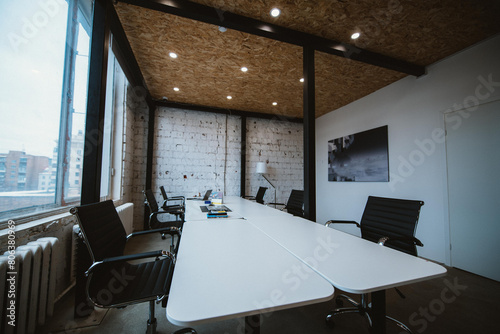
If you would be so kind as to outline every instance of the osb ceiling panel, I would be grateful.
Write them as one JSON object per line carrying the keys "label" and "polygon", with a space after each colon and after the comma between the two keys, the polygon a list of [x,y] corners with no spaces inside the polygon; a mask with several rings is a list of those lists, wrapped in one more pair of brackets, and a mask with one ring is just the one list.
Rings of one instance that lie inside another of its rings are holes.
{"label": "osb ceiling panel", "polygon": [[[302,51],[300,47],[228,29],[223,33],[215,26],[119,2],[115,7],[151,94],[156,99],[167,97],[169,101],[298,117],[302,117]],[[421,65],[429,65],[500,31],[500,24],[495,16],[500,11],[500,1],[491,0],[418,0],[375,0],[371,1],[323,0],[312,1],[300,0],[195,0],[199,3],[300,31],[355,45],[368,50]],[[405,74],[316,51],[316,118],[356,100],[402,78]],[[279,18],[270,17],[269,10],[277,6],[283,11]],[[363,34],[355,43],[349,37],[356,30]],[[179,54],[177,59],[169,58],[170,51]],[[243,65],[249,69],[245,73],[240,70]]]}
{"label": "osb ceiling panel", "polygon": [[[500,1],[494,0],[327,0],[192,0],[195,2],[281,26],[342,42],[353,44],[361,48],[422,65],[428,65],[458,51],[500,31]],[[282,13],[277,19],[269,16],[270,10],[275,7],[280,8]],[[360,32],[364,35],[354,43],[349,37],[355,32]]]}

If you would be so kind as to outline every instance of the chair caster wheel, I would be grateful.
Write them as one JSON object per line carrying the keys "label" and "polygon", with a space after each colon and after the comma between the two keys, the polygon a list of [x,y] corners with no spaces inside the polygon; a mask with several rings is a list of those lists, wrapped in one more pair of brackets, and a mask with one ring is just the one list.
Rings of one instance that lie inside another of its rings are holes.
{"label": "chair caster wheel", "polygon": [[336,305],[339,307],[343,307],[344,305],[344,304],[343,300],[339,297],[338,296],[335,300]]}
{"label": "chair caster wheel", "polygon": [[329,314],[329,316],[328,314],[325,320],[326,325],[330,328],[332,329],[335,328],[335,323],[333,319],[333,314]]}

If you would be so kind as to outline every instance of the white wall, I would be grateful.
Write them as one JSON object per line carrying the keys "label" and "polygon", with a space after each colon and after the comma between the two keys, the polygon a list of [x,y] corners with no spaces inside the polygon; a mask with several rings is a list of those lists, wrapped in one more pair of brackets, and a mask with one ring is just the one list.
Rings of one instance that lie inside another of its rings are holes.
{"label": "white wall", "polygon": [[[459,128],[459,122],[465,122],[477,105],[500,98],[500,36],[495,37],[428,67],[428,74],[419,78],[407,77],[368,96],[323,116],[316,120],[317,222],[322,223],[330,219],[351,219],[360,220],[368,195],[422,200],[426,203],[423,207],[417,230],[417,236],[424,243],[424,247],[419,249],[419,256],[450,264],[447,182],[446,177],[446,158],[443,114],[455,110],[464,109],[462,113],[463,118],[455,120],[454,127]],[[355,182],[327,182],[327,142],[332,139],[370,129],[388,124],[390,182]],[[338,228],[353,234],[359,234],[355,227],[346,226]]]}

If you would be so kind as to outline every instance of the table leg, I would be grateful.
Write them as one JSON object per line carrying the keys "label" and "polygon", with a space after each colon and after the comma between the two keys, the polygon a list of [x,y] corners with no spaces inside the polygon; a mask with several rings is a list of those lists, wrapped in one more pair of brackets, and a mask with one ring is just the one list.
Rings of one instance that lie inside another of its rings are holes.
{"label": "table leg", "polygon": [[372,292],[372,306],[371,310],[372,326],[372,333],[377,334],[386,334],[386,299],[385,290],[380,291]]}
{"label": "table leg", "polygon": [[260,334],[260,314],[256,314],[258,315],[249,316],[245,317],[245,334]]}

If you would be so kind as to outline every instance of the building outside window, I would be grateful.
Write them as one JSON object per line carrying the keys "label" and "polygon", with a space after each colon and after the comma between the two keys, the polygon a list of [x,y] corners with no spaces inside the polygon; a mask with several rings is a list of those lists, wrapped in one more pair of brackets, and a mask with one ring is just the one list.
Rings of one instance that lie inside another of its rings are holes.
{"label": "building outside window", "polygon": [[0,124],[0,225],[10,219],[22,220],[25,216],[79,203],[80,197],[87,93],[90,43],[93,0],[24,0],[24,1],[0,1],[0,10],[3,14],[0,24],[0,33],[5,37],[0,40],[0,112],[3,120]]}

